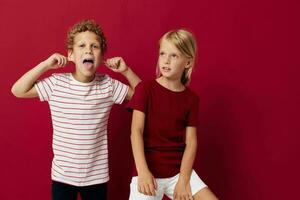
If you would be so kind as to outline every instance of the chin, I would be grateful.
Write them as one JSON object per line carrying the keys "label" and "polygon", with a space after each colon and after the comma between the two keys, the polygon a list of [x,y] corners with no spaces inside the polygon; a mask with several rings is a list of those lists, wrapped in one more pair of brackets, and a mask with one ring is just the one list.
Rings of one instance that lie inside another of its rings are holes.
{"label": "chin", "polygon": [[82,73],[87,77],[91,77],[95,75],[95,72],[88,72],[86,73]]}

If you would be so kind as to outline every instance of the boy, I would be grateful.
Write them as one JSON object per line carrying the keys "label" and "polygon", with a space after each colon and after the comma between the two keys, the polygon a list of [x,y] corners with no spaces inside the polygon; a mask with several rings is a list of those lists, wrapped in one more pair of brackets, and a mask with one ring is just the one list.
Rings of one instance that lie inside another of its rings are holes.
{"label": "boy", "polygon": [[[114,71],[123,74],[129,82],[130,87],[118,81],[111,78],[107,75],[96,74],[96,70],[101,63],[107,47],[105,37],[100,27],[92,20],[84,20],[74,25],[68,33],[67,43],[68,57],[55,53],[22,76],[12,87],[12,92],[16,97],[23,98],[28,98],[39,97],[41,101],[48,101],[50,106],[53,128],[53,147],[54,157],[52,163],[52,200],[76,200],[79,192],[83,200],[106,199],[106,183],[109,179],[107,144],[107,126],[108,118],[111,108],[114,103],[121,104],[125,98],[130,99],[133,94],[134,88],[140,81],[139,77],[126,65],[122,58],[118,57],[106,60],[105,64]],[[37,81],[40,76],[45,72],[51,69],[56,69],[65,66],[69,60],[77,66],[75,72],[69,73],[57,73],[47,78]]]}

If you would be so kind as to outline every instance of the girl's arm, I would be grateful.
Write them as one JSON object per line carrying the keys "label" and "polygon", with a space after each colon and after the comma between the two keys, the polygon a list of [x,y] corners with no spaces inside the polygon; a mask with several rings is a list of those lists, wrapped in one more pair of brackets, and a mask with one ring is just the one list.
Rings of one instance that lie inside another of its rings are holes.
{"label": "girl's arm", "polygon": [[145,119],[145,114],[142,112],[134,109],[132,118],[131,135],[131,141],[133,153],[134,158],[138,174],[138,191],[143,194],[148,195],[154,196],[155,194],[155,190],[157,187],[155,179],[149,169],[145,158],[144,147],[143,134]]}
{"label": "girl's arm", "polygon": [[35,83],[40,76],[48,70],[52,68],[57,68],[65,66],[67,62],[67,58],[64,56],[57,53],[56,53],[52,55],[48,58],[48,59],[42,62],[35,67],[30,70],[26,73],[19,79],[16,82],[12,87],[11,91],[14,95],[15,96],[21,98],[30,98],[37,97],[38,95],[36,90],[34,86]]}
{"label": "girl's arm", "polygon": [[180,173],[178,181],[175,187],[174,195],[174,199],[178,198],[181,199],[188,199],[192,197],[190,185],[190,178],[192,171],[197,149],[197,137],[196,133],[197,133],[196,127],[187,127],[186,130],[186,145],[185,149],[181,163]]}
{"label": "girl's arm", "polygon": [[129,83],[129,90],[126,96],[126,99],[129,100],[131,99],[134,93],[134,89],[136,86],[141,80],[126,64],[124,60],[120,57],[115,57],[113,58],[107,59],[105,62],[106,66],[107,66],[112,70],[115,72],[118,72],[122,74],[126,78]]}

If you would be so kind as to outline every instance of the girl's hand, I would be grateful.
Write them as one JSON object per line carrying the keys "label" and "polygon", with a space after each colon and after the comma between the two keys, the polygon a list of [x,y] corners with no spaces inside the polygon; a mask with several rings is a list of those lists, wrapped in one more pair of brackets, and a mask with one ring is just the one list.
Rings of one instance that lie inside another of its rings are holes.
{"label": "girl's hand", "polygon": [[58,53],[54,53],[54,54],[49,57],[49,58],[44,61],[44,62],[48,69],[55,69],[63,67],[67,64],[68,60],[65,56]]}
{"label": "girl's hand", "polygon": [[143,194],[145,195],[154,196],[156,195],[155,191],[157,188],[157,184],[155,179],[151,173],[152,172],[145,172],[147,173],[142,173],[138,175],[138,191]]}
{"label": "girl's hand", "polygon": [[120,57],[115,57],[113,58],[107,59],[104,63],[105,65],[113,71],[116,72],[121,73],[125,72],[128,68],[124,60]]}
{"label": "girl's hand", "polygon": [[180,177],[176,185],[174,190],[174,194],[173,196],[174,200],[191,200],[193,199],[191,191],[190,183],[188,179],[188,181],[182,180],[181,181]]}

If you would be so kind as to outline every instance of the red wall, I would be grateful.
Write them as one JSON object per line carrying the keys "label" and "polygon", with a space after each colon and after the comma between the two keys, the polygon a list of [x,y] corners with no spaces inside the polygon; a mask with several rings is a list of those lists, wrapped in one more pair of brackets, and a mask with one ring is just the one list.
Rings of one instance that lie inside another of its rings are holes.
{"label": "red wall", "polygon": [[[298,195],[300,161],[299,157],[300,125],[299,127],[300,96],[299,83],[300,63],[299,59],[300,51],[299,1],[295,0],[278,1],[264,0],[229,0],[225,1],[213,0],[192,1],[154,0],[142,1],[138,0],[82,1],[53,0],[48,2],[36,0],[28,1],[1,0],[0,5],[1,32],[0,43],[1,65],[0,69],[1,121],[0,147],[1,157],[1,165],[0,198],[6,200],[21,200],[50,199],[51,133],[51,122],[47,103],[41,103],[36,99],[21,100],[13,97],[10,92],[11,85],[24,73],[43,59],[55,52],[65,53],[64,43],[67,29],[74,23],[85,18],[93,18],[103,26],[109,41],[109,50],[107,56],[123,56],[129,65],[144,79],[150,79],[154,77],[157,52],[157,41],[162,34],[172,28],[187,27],[193,30],[198,40],[199,52],[197,67],[193,76],[191,87],[201,96],[201,108],[199,132],[199,151],[195,166],[201,176],[221,200],[239,200],[296,199]],[[130,114],[125,111],[123,106],[116,106],[113,110],[109,127],[111,180],[109,186],[109,200],[126,199],[128,194],[132,156],[129,138]],[[65,71],[74,70],[70,65]],[[114,77],[124,79],[118,75],[110,74]],[[103,68],[98,71],[108,72]]]}

